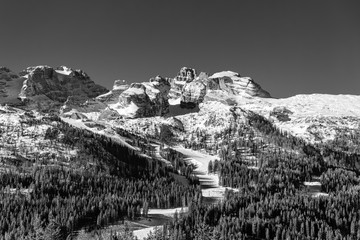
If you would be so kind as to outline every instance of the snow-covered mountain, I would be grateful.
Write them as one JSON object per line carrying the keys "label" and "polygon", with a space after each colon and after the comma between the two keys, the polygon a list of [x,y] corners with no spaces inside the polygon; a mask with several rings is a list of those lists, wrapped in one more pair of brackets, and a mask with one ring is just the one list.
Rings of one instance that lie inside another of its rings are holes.
{"label": "snow-covered mountain", "polygon": [[81,70],[76,70],[63,66],[57,68],[53,68],[48,66],[37,66],[33,67],[29,67],[22,71],[20,74],[24,80],[18,97],[29,106],[35,106],[43,108],[41,109],[53,110],[60,104],[64,103],[68,97],[73,96],[89,98],[93,98],[108,91],[107,89],[99,85],[95,84],[85,72]]}
{"label": "snow-covered mountain", "polygon": [[156,137],[163,125],[170,127],[177,141],[190,141],[200,132],[207,136],[209,142],[216,142],[216,136],[220,136],[239,119],[246,124],[248,114],[253,113],[259,114],[267,119],[280,129],[310,142],[323,142],[332,140],[343,134],[354,134],[359,132],[360,106],[360,96],[346,95],[331,95],[321,94],[297,95],[289,98],[275,99],[255,81],[248,77],[244,77],[234,71],[225,71],[209,74],[202,72],[198,74],[195,69],[183,67],[176,76],[172,78],[158,76],[146,82],[128,84],[125,80],[116,80],[113,89],[109,91],[93,82],[87,74],[81,70],[76,70],[63,66],[56,68],[45,66],[28,67],[18,75],[4,67],[0,68],[0,98],[1,104],[7,104],[25,109],[49,109],[59,113],[64,117],[109,124],[141,134]]}

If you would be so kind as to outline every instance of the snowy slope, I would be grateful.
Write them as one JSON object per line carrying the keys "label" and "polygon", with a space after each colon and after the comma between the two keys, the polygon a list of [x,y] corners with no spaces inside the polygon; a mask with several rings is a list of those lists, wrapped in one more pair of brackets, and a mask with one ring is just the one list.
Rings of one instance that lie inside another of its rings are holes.
{"label": "snowy slope", "polygon": [[[274,124],[280,128],[289,132],[296,136],[301,137],[309,141],[325,141],[333,139],[340,131],[354,130],[358,130],[360,121],[360,96],[350,95],[308,94],[310,95],[297,95],[292,97],[280,99],[248,98],[237,97],[236,100],[237,105],[245,109],[253,111],[261,115],[274,121]],[[290,120],[286,121],[282,121],[271,115],[275,108],[285,108],[291,112],[288,115]]]}

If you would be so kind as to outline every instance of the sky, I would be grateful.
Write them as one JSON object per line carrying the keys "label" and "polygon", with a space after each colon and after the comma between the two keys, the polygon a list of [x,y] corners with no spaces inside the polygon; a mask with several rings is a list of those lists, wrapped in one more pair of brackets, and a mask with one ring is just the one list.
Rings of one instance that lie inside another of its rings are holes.
{"label": "sky", "polygon": [[94,1],[66,0],[60,1],[38,0],[25,1],[17,0],[2,0],[0,15],[0,66],[5,66],[17,72],[29,66],[44,65],[55,67],[63,65],[77,69],[82,69],[97,83],[111,89],[115,79],[122,79],[131,82],[144,82],[155,76],[174,77],[183,66],[195,68],[199,72],[212,73],[225,70],[232,70],[243,76],[250,76],[274,97],[287,97],[297,94],[319,93],[338,94],[360,94],[360,1],[356,0],[261,0],[224,0],[220,1],[206,0],[133,0],[129,1],[109,0]]}

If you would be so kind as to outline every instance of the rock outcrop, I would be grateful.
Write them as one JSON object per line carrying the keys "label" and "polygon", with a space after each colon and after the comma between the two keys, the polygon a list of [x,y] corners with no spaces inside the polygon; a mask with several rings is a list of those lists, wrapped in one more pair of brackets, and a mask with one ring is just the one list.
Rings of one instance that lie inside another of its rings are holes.
{"label": "rock outcrop", "polygon": [[180,71],[176,77],[174,78],[178,81],[189,82],[193,81],[196,77],[196,70],[191,68],[186,67],[182,67],[180,70]]}
{"label": "rock outcrop", "polygon": [[115,80],[114,85],[112,90],[107,93],[101,95],[95,98],[98,100],[107,104],[111,104],[116,103],[119,101],[119,97],[121,93],[128,89],[131,86],[124,80]]}
{"label": "rock outcrop", "polygon": [[50,102],[59,103],[64,103],[69,96],[83,96],[89,98],[93,98],[108,91],[107,89],[94,83],[86,73],[81,70],[75,70],[63,66],[56,69],[48,66],[37,66],[35,67],[30,67],[24,70],[21,74],[25,79],[19,96],[22,100],[30,101],[36,99],[41,99],[50,100]]}
{"label": "rock outcrop", "polygon": [[170,85],[168,81],[164,78],[158,76],[153,78],[148,82],[139,83],[135,83],[131,84],[129,88],[120,94],[119,99],[119,103],[117,107],[119,113],[127,117],[143,117],[160,116],[165,114],[169,112],[169,107],[168,96],[170,89]]}
{"label": "rock outcrop", "polygon": [[[246,97],[261,97],[266,98],[271,97],[269,93],[262,89],[259,84],[255,83],[251,78],[246,77],[242,77],[237,73],[229,71],[222,72],[216,73],[209,77],[207,73],[202,72],[194,79],[184,84],[181,93],[181,107],[186,108],[193,108],[203,101],[206,96],[211,92],[212,97],[207,98],[208,100],[211,99],[215,100],[214,96],[227,94],[228,95],[238,96],[239,95]],[[213,94],[215,90],[216,94]]]}
{"label": "rock outcrop", "polygon": [[176,76],[172,79],[169,78],[168,80],[171,86],[171,88],[169,94],[169,98],[174,99],[180,98],[182,90],[185,84],[190,82],[194,80],[196,77],[196,70],[191,68],[186,67],[182,67],[179,72],[177,76]]}
{"label": "rock outcrop", "polygon": [[271,97],[269,93],[261,88],[259,84],[258,84],[250,78],[248,77],[241,77],[238,73],[230,71],[222,71],[224,72],[220,72],[216,73],[209,77],[209,79],[211,79],[217,83],[218,84],[219,84],[221,90],[225,91],[231,94],[246,96],[267,98]]}
{"label": "rock outcrop", "polygon": [[206,86],[201,79],[197,79],[185,84],[182,90],[180,105],[183,108],[194,108],[200,103],[204,100],[204,96],[206,95]]}

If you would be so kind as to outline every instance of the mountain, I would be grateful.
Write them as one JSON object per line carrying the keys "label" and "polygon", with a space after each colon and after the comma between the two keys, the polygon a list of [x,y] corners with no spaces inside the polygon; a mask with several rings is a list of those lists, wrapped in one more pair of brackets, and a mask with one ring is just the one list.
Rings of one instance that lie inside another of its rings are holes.
{"label": "mountain", "polygon": [[94,98],[99,95],[108,92],[107,89],[99,85],[95,84],[85,72],[81,70],[75,70],[62,66],[57,68],[53,68],[48,66],[37,66],[33,67],[29,67],[22,71],[20,74],[24,80],[19,96],[19,98],[28,105],[36,105],[44,110],[49,110],[52,108],[57,107],[66,101],[68,97],[73,96],[90,98]]}
{"label": "mountain", "polygon": [[[145,121],[157,123],[160,115],[165,119],[169,117],[177,117],[191,133],[194,127],[201,128],[200,123],[209,122],[214,118],[220,117],[224,111],[230,116],[230,110],[234,107],[247,111],[252,111],[264,117],[270,121],[277,127],[282,130],[313,143],[331,141],[345,134],[355,134],[359,132],[360,96],[315,94],[301,95],[280,99],[272,98],[270,94],[251,78],[242,76],[234,71],[224,71],[211,74],[203,72],[198,73],[195,69],[186,67],[181,68],[178,74],[173,78],[157,76],[146,82],[128,84],[125,80],[115,80],[113,89],[109,91],[99,85],[95,84],[83,70],[76,70],[63,66],[55,68],[47,66],[26,67],[19,75],[4,67],[0,68],[0,101],[11,105],[29,109],[39,108],[47,111],[51,109],[67,117],[106,121],[114,121],[120,118],[125,118],[137,128]],[[198,122],[192,120],[203,115],[205,120]],[[209,135],[213,130],[207,129]]]}
{"label": "mountain", "polygon": [[140,222],[149,232],[156,225],[168,232],[157,239],[193,239],[201,237],[208,239],[296,239],[301,231],[309,239],[353,239],[354,234],[360,235],[355,226],[360,218],[359,195],[360,173],[360,96],[346,95],[309,94],[277,99],[252,79],[229,70],[210,74],[184,66],[175,77],[163,77],[159,75],[144,82],[134,83],[116,79],[112,90],[108,91],[91,80],[85,72],[65,67],[36,66],[27,68],[18,75],[3,66],[0,71],[0,195],[3,200],[0,225],[0,239],[83,239],[95,234],[90,230],[101,228],[107,233],[109,227],[122,221]]}

